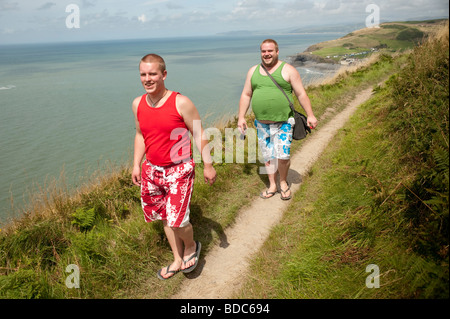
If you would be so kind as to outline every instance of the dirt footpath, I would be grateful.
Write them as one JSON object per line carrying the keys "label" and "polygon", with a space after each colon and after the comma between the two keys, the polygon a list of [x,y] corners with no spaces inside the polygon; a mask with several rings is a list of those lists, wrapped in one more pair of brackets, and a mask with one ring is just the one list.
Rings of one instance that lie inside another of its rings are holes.
{"label": "dirt footpath", "polygon": [[[225,248],[216,246],[205,256],[201,257],[197,268],[193,273],[188,274],[182,284],[182,290],[172,298],[176,299],[222,299],[230,298],[233,292],[237,291],[246,276],[249,263],[254,253],[258,251],[268,236],[272,227],[279,223],[290,201],[281,201],[279,193],[269,199],[264,199],[257,197],[251,205],[239,213],[235,225],[225,231],[229,245]],[[305,140],[301,148],[291,158],[291,165],[288,180],[291,184],[292,195],[300,188],[301,177],[306,175],[338,130],[342,128],[360,105],[370,98],[372,92],[372,88],[360,92],[348,105],[343,111],[336,115],[325,125],[321,127],[315,132]],[[324,114],[329,114],[332,110]]]}

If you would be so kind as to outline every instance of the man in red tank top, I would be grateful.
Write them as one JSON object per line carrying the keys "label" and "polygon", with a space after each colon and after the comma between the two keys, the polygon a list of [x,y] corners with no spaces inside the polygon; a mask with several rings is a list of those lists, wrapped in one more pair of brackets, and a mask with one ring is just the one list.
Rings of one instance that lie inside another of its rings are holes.
{"label": "man in red tank top", "polygon": [[192,193],[195,170],[195,164],[192,158],[189,133],[193,136],[195,144],[201,153],[204,164],[204,180],[211,185],[215,182],[216,174],[208,146],[208,140],[204,138],[204,130],[194,130],[194,121],[200,121],[200,116],[195,106],[190,99],[176,92],[170,91],[164,86],[167,75],[164,59],[152,53],[142,58],[139,67],[141,81],[146,93],[134,100],[132,105],[136,126],[136,132],[134,144],[134,158],[132,176],[133,184],[141,186],[141,198],[145,221],[149,222],[162,219],[165,232],[174,256],[174,261],[169,265],[159,270],[157,274],[160,279],[164,280],[170,278],[180,271],[187,273],[193,271],[198,262],[201,246],[200,242],[194,241],[192,225],[189,220],[189,206]]}

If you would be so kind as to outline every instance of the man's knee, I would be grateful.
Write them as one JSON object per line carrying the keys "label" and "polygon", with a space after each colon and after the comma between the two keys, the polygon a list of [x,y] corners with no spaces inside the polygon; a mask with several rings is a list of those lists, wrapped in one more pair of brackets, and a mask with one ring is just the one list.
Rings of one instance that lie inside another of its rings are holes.
{"label": "man's knee", "polygon": [[192,228],[192,223],[191,225],[190,221],[185,222],[177,226],[170,225],[167,221],[164,220],[163,223],[164,227],[167,227],[175,231],[183,231],[187,229]]}

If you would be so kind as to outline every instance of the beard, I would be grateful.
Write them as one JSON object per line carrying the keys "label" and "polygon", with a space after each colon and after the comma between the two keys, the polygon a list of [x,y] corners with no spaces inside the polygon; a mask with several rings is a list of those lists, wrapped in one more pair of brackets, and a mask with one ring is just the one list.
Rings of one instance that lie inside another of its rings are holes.
{"label": "beard", "polygon": [[273,55],[269,55],[267,56],[261,57],[262,62],[265,67],[268,68],[275,66],[278,62],[278,57]]}

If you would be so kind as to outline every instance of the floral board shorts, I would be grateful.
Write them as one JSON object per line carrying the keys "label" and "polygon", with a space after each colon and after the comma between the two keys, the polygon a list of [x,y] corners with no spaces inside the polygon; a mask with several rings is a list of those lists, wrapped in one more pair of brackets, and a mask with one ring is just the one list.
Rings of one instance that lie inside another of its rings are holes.
{"label": "floral board shorts", "polygon": [[292,138],[294,119],[290,117],[287,122],[268,124],[264,124],[256,120],[255,121],[255,126],[257,130],[258,144],[265,162],[267,162],[275,158],[285,160],[290,159],[290,153]]}
{"label": "floral board shorts", "polygon": [[193,158],[188,162],[179,164],[168,167],[161,167],[153,165],[148,161],[144,161],[142,165],[141,188],[141,200],[145,221],[150,222],[157,220],[163,220],[167,221],[167,226],[176,228],[187,226],[189,222],[190,204],[194,184],[195,170],[195,164]]}

